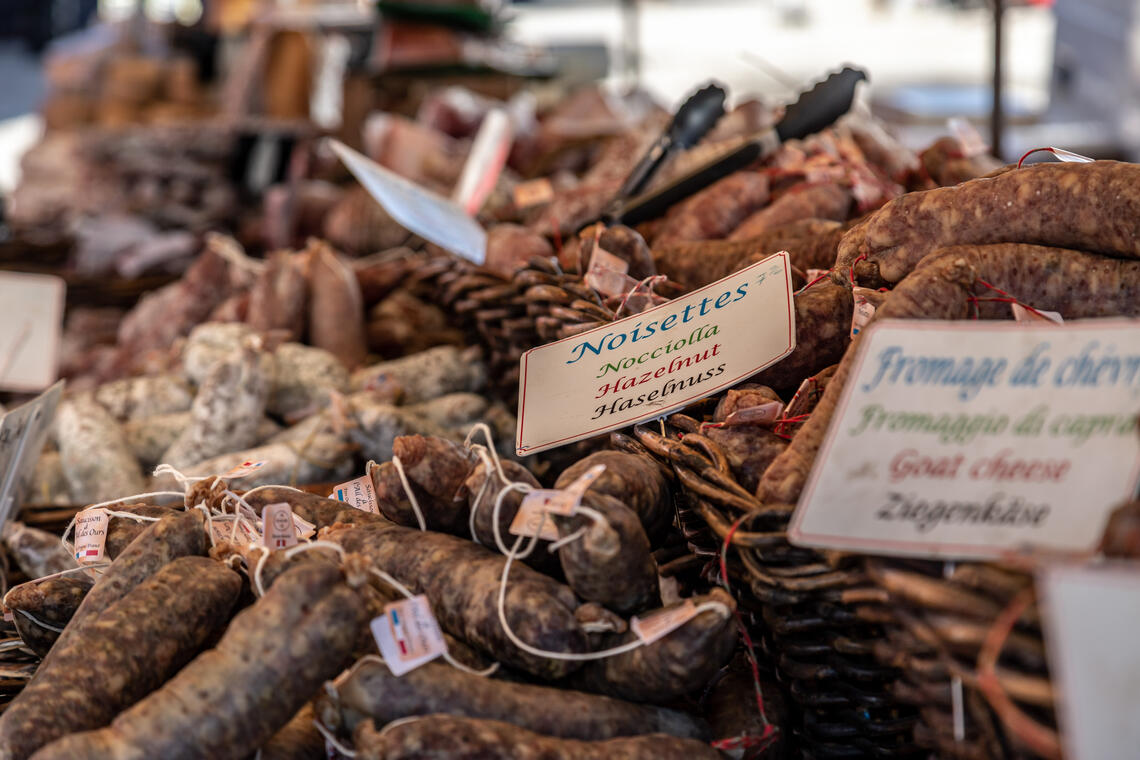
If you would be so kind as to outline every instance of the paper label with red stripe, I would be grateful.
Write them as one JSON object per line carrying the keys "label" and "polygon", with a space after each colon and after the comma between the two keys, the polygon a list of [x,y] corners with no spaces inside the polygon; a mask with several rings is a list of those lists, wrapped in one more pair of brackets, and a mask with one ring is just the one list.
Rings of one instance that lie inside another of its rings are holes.
{"label": "paper label with red stripe", "polygon": [[80,565],[97,563],[104,559],[104,552],[110,516],[104,508],[94,508],[82,511],[76,515],[74,530],[74,557]]}
{"label": "paper label with red stripe", "polygon": [[263,545],[272,550],[284,549],[296,545],[298,541],[298,533],[291,508],[289,504],[283,502],[266,505],[262,512],[262,537]]}
{"label": "paper label with red stripe", "polygon": [[373,619],[369,625],[381,654],[392,673],[397,677],[439,657],[447,650],[446,643],[426,596],[419,595],[386,605],[383,614]]}

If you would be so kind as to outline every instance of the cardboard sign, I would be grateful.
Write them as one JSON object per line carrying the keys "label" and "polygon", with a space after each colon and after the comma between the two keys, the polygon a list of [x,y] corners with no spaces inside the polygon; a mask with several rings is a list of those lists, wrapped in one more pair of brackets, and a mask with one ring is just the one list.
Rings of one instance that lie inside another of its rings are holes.
{"label": "cardboard sign", "polygon": [[105,509],[99,508],[94,508],[79,512],[76,516],[74,530],[74,558],[80,565],[97,563],[104,559],[104,552],[110,517]]}
{"label": "cardboard sign", "polygon": [[262,513],[262,541],[264,546],[272,550],[284,549],[298,544],[297,531],[290,505],[284,502],[264,506]]}
{"label": "cardboard sign", "polygon": [[331,146],[346,166],[361,184],[396,222],[417,235],[461,257],[481,265],[485,259],[487,234],[480,224],[470,217],[460,205],[421,187],[385,168],[336,140],[331,140]]}
{"label": "cardboard sign", "polygon": [[646,644],[651,644],[661,638],[675,630],[696,616],[698,610],[691,599],[686,599],[679,605],[666,609],[656,611],[644,617],[635,616],[630,619],[630,630]]}
{"label": "cardboard sign", "polygon": [[1140,642],[1136,639],[1140,624],[1140,572],[1134,564],[1116,563],[1099,567],[1050,566],[1038,576],[1045,638],[1052,677],[1058,691],[1058,716],[1066,758],[1073,760],[1110,760],[1134,756],[1140,745],[1140,693],[1135,675],[1140,671]]}
{"label": "cardboard sign", "polygon": [[1135,321],[1087,320],[1066,325],[927,321],[881,322],[868,328],[828,432],[791,523],[788,536],[793,544],[878,554],[949,558],[993,558],[1009,552],[1088,553],[1095,548],[1110,509],[1135,493],[1140,477],[1140,329]]}
{"label": "cardboard sign", "polygon": [[372,620],[370,626],[379,649],[389,669],[397,677],[442,655],[446,650],[446,643],[426,596],[419,595],[384,606],[384,614]]}
{"label": "cardboard sign", "polygon": [[22,503],[24,494],[30,492],[36,464],[44,445],[64,388],[64,381],[60,381],[34,399],[8,411],[0,419],[0,472],[2,479],[0,486],[0,527],[5,523],[11,511],[12,505]]}
{"label": "cardboard sign", "polygon": [[520,406],[517,431],[518,455],[527,455],[658,417],[740,382],[788,355],[795,348],[795,326],[788,255],[783,251],[687,295],[594,330],[527,351],[521,359]]}
{"label": "cardboard sign", "polygon": [[0,272],[0,390],[39,392],[57,380],[65,290],[65,281],[56,276],[10,272]]}
{"label": "cardboard sign", "polygon": [[338,485],[328,498],[344,502],[357,509],[379,515],[379,510],[372,480],[369,475],[365,475]]}

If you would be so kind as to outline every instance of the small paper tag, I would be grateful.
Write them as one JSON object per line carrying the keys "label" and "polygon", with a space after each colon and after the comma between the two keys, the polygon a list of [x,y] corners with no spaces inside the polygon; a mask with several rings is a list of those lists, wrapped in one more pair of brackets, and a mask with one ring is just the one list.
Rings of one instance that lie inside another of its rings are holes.
{"label": "small paper tag", "polygon": [[538,533],[539,538],[546,541],[556,541],[559,537],[559,532],[548,514],[557,509],[564,499],[564,491],[539,489],[529,492],[523,500],[509,527],[509,532],[513,535],[531,537]]}
{"label": "small paper tag", "polygon": [[783,402],[774,401],[740,409],[728,415],[725,420],[726,426],[730,426],[750,424],[759,425],[770,425],[778,421],[783,413],[785,408]]}
{"label": "small paper tag", "polygon": [[263,545],[272,550],[288,548],[297,544],[297,531],[290,505],[286,503],[277,503],[264,506],[262,514],[262,537]]}
{"label": "small paper tag", "polygon": [[398,677],[442,655],[447,649],[442,633],[430,607],[427,597],[423,594],[385,605],[383,614],[373,619],[370,626],[378,647],[390,671]]}
{"label": "small paper tag", "polygon": [[675,630],[696,616],[698,610],[690,598],[675,607],[656,611],[644,617],[635,616],[630,619],[630,629],[646,644],[651,644]]}
{"label": "small paper tag", "polygon": [[298,515],[294,513],[292,516],[293,522],[297,535],[303,538],[309,538],[315,534],[316,530],[316,526]]}
{"label": "small paper tag", "polygon": [[487,113],[473,141],[469,154],[455,188],[452,200],[472,216],[478,212],[492,192],[506,162],[512,144],[513,132],[509,116],[503,109],[495,108]]}
{"label": "small paper tag", "polygon": [[806,272],[805,276],[808,284],[812,283],[827,275],[830,270],[822,269],[809,268]]}
{"label": "small paper tag", "polygon": [[263,467],[266,463],[265,461],[245,461],[219,477],[226,479],[235,478],[240,478],[250,474]]}
{"label": "small paper tag", "polygon": [[105,509],[99,508],[93,508],[77,513],[75,524],[74,556],[79,565],[96,563],[103,560],[108,527],[110,518]]}
{"label": "small paper tag", "polygon": [[523,209],[550,202],[554,197],[554,192],[552,184],[548,178],[539,178],[518,184],[513,188],[512,195],[516,208]]}
{"label": "small paper tag", "polygon": [[[584,279],[586,284],[605,296],[614,296],[629,292],[638,285],[637,281],[628,276],[629,264],[623,259],[607,251],[598,244],[598,238],[595,237],[593,251],[588,269]],[[599,234],[602,228],[599,224],[598,228]]]}
{"label": "small paper tag", "polygon": [[1051,322],[1057,324],[1063,324],[1064,320],[1058,312],[1053,311],[1031,310],[1018,303],[1012,303],[1011,308],[1014,319],[1018,322],[1026,323],[1045,322]]}
{"label": "small paper tag", "polygon": [[862,288],[853,288],[854,306],[850,334],[852,339],[861,332],[863,328],[867,325],[875,314],[876,308],[874,304],[870,302],[865,294],[860,292],[867,290]]}
{"label": "small paper tag", "polygon": [[357,509],[379,515],[379,511],[373,483],[369,475],[365,475],[338,485],[328,497],[343,502]]}
{"label": "small paper tag", "polygon": [[222,520],[215,517],[210,522],[210,532],[215,544],[226,542],[261,543],[262,539],[254,527],[244,520],[237,520],[237,528],[235,533],[234,524],[235,520]]}

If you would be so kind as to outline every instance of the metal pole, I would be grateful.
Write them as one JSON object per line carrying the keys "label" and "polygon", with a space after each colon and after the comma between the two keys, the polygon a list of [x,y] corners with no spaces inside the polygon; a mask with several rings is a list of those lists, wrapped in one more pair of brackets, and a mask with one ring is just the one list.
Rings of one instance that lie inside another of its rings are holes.
{"label": "metal pole", "polygon": [[993,155],[1001,159],[1003,152],[1003,134],[1004,122],[1003,99],[1003,21],[1005,6],[1005,0],[991,0],[993,15],[993,79],[992,84],[991,143]]}
{"label": "metal pole", "polygon": [[640,86],[640,76],[641,72],[640,61],[641,56],[639,0],[621,0],[623,41],[622,54],[624,71],[630,90]]}

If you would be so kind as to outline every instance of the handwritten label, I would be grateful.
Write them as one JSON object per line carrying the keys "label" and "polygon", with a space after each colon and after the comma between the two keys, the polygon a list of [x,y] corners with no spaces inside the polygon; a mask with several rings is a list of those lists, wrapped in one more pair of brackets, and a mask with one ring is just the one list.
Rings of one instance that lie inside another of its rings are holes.
{"label": "handwritten label", "polygon": [[263,467],[267,463],[264,461],[244,461],[219,477],[227,479],[244,477]]}
{"label": "handwritten label", "polygon": [[1032,310],[1018,303],[1011,303],[1011,310],[1015,321],[1023,323],[1044,322],[1058,324],[1063,324],[1064,320],[1058,312],[1052,311]]}
{"label": "handwritten label", "polygon": [[357,509],[379,515],[379,510],[372,480],[369,475],[365,475],[338,485],[328,497],[343,502]]}
{"label": "handwritten label", "polygon": [[512,195],[515,206],[519,209],[524,209],[550,202],[554,197],[553,185],[548,178],[540,178],[520,183],[513,188]]}
{"label": "handwritten label", "polygon": [[951,558],[992,558],[1011,551],[1085,553],[1094,550],[1111,507],[1134,494],[1140,478],[1140,435],[1136,434],[1140,399],[1140,333],[1134,321],[1086,320],[1062,326],[1005,322],[885,322],[868,328],[830,427],[792,521],[788,536],[794,544],[882,554]]}
{"label": "handwritten label", "polygon": [[75,527],[74,554],[76,560],[80,565],[100,562],[104,559],[105,545],[110,517],[105,509],[99,508],[93,508],[81,512],[76,515]]}
{"label": "handwritten label", "polygon": [[283,502],[264,506],[262,513],[262,539],[263,545],[272,550],[287,548],[298,544],[297,530],[291,508],[289,504]]}
{"label": "handwritten label", "polygon": [[517,450],[520,456],[538,452],[666,414],[737,383],[787,356],[795,348],[795,326],[791,295],[791,274],[786,252],[780,252],[708,286],[625,319],[526,352],[521,359],[520,408],[517,431]]}
{"label": "handwritten label", "polygon": [[336,140],[329,143],[345,165],[362,185],[396,222],[417,235],[455,254],[478,264],[484,263],[486,248],[486,233],[480,224],[469,216],[459,204],[423,188],[385,168]]}
{"label": "handwritten label", "polygon": [[64,304],[65,282],[57,276],[9,272],[0,272],[0,389],[15,391],[41,391],[57,379]]}
{"label": "handwritten label", "polygon": [[446,643],[426,596],[419,595],[386,605],[382,615],[372,620],[370,626],[378,647],[390,671],[398,677],[442,655],[446,650]]}
{"label": "handwritten label", "polygon": [[1045,568],[1037,580],[1041,596],[1045,639],[1052,677],[1058,688],[1058,716],[1066,758],[1073,760],[1112,760],[1127,756],[1140,745],[1140,695],[1135,674],[1140,671],[1140,649],[1135,636],[1140,627],[1140,573],[1133,564],[1114,563],[1103,566],[1087,567],[1056,565]]}
{"label": "handwritten label", "polygon": [[656,611],[644,617],[635,616],[630,619],[630,629],[646,644],[651,644],[675,630],[696,616],[697,610],[691,599],[687,599],[677,606]]}

